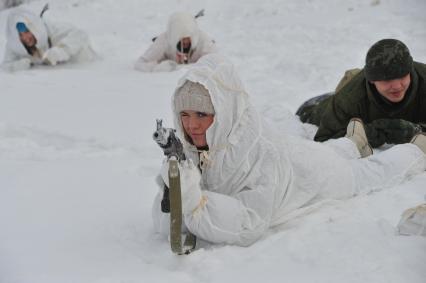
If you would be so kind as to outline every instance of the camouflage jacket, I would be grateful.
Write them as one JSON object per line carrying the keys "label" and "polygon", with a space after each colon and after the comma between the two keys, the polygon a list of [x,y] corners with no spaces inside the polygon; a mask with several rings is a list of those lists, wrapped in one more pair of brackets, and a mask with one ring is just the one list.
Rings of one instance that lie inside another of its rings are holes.
{"label": "camouflage jacket", "polygon": [[426,65],[418,62],[414,62],[413,69],[411,73],[411,84],[402,102],[396,103],[391,103],[386,100],[378,93],[373,84],[369,83],[366,79],[363,71],[358,73],[356,76],[334,95],[329,98],[323,105],[319,127],[314,139],[317,141],[325,141],[329,139],[343,137],[346,133],[346,128],[348,123],[351,118],[356,117],[361,118],[366,124],[378,119],[401,119],[416,123],[426,123]]}

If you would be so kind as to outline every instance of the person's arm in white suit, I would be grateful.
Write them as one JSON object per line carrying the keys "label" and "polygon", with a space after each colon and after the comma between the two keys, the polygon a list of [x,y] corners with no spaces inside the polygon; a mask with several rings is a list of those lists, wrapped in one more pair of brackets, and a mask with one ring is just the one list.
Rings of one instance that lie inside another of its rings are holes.
{"label": "person's arm in white suit", "polygon": [[[209,192],[202,192],[206,203],[193,213],[184,215],[184,224],[182,230],[189,230],[200,238],[213,243],[223,243],[247,246],[253,243],[261,237],[268,228],[272,213],[273,201],[266,196],[272,196],[272,193],[264,194],[260,192],[264,189],[258,187],[256,191],[249,189],[235,197]],[[162,194],[160,191],[156,196],[152,210],[152,213],[155,232],[168,236],[170,232],[170,213],[165,213],[161,211],[161,204]]]}
{"label": "person's arm in white suit", "polygon": [[[262,165],[264,172],[268,172],[267,178],[261,174],[252,182],[249,182],[240,192],[233,196],[218,193],[209,191],[201,191],[202,197],[195,202],[197,205],[187,213],[184,213],[184,222],[187,229],[197,236],[207,241],[214,243],[223,243],[247,246],[259,239],[269,227],[274,207],[275,190],[277,189],[277,171],[272,169],[273,163],[267,163],[270,165]],[[154,204],[153,211],[154,226],[157,232],[164,234],[168,234],[169,230],[169,214],[161,212],[160,208],[161,194],[158,194]],[[182,200],[185,201],[184,190],[186,189],[182,187]],[[184,175],[181,171],[181,182]]]}
{"label": "person's arm in white suit", "polygon": [[256,184],[254,188],[245,187],[243,191],[234,196],[230,196],[208,191],[204,191],[205,204],[194,212],[184,215],[185,224],[192,233],[205,240],[215,243],[224,243],[245,246],[250,245],[260,238],[269,227],[270,221],[272,216],[274,199],[274,193],[275,189],[274,185],[268,182],[268,178],[263,178],[264,184]]}
{"label": "person's arm in white suit", "polygon": [[88,36],[85,32],[70,25],[66,24],[48,24],[48,32],[52,43],[52,47],[45,52],[44,57],[46,59],[53,65],[57,64],[55,63],[65,62],[69,60],[74,56],[80,52],[83,48],[90,45]]}
{"label": "person's arm in white suit", "polygon": [[152,72],[171,71],[177,68],[177,63],[173,60],[166,58],[166,52],[168,44],[165,34],[160,34],[162,35],[158,36],[148,49],[145,52],[137,61],[134,66],[137,70],[145,72]]}
{"label": "person's arm in white suit", "polygon": [[8,48],[6,47],[5,53],[2,65],[1,64],[1,69],[8,72],[12,72],[17,71],[29,69],[31,66],[31,59],[26,57],[19,57]]}

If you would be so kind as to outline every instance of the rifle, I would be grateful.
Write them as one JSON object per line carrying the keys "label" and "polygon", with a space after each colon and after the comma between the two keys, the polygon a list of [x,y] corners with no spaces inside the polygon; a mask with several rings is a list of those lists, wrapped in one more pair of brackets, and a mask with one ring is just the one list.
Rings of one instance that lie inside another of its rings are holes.
{"label": "rifle", "polygon": [[[163,151],[164,155],[166,156],[169,161],[173,155],[178,161],[185,160],[185,156],[183,152],[183,147],[181,141],[176,137],[175,133],[175,129],[169,128],[164,128],[162,125],[162,119],[156,119],[156,130],[153,134],[154,141],[158,144]],[[161,211],[165,213],[169,213],[170,211],[169,188],[165,184],[164,187],[163,197],[161,201]]]}
{"label": "rifle", "polygon": [[170,212],[170,238],[171,248],[173,252],[180,255],[184,254],[188,254],[195,248],[196,242],[196,236],[188,232],[185,238],[184,242],[182,242],[181,230],[182,224],[182,209],[181,192],[180,175],[178,163],[179,162],[186,159],[183,151],[183,147],[181,142],[175,134],[176,130],[169,128],[163,128],[161,119],[156,119],[157,127],[153,135],[154,140],[162,149],[168,161],[169,167],[168,175],[170,189],[165,184],[164,187],[163,198],[161,202],[161,208],[162,212],[166,213]]}
{"label": "rifle", "polygon": [[200,17],[204,16],[204,9],[202,9],[193,17],[196,19]]}
{"label": "rifle", "polygon": [[49,4],[47,2],[42,9],[42,11],[40,13],[40,18],[42,18],[44,14],[49,8]]}
{"label": "rifle", "polygon": [[156,119],[156,130],[153,134],[153,138],[156,143],[163,149],[164,155],[168,157],[175,156],[179,162],[186,159],[186,158],[183,152],[183,147],[181,142],[175,134],[176,130],[171,128],[164,128],[162,125],[162,119]]}

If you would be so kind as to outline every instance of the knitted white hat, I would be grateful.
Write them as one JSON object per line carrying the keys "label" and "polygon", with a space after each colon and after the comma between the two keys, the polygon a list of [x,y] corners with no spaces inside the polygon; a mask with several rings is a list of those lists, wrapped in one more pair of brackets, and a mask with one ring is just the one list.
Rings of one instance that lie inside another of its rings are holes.
{"label": "knitted white hat", "polygon": [[175,105],[175,109],[177,113],[180,113],[181,111],[188,110],[206,113],[209,114],[213,114],[215,113],[213,105],[208,91],[202,84],[190,81],[187,80],[176,92],[174,101]]}

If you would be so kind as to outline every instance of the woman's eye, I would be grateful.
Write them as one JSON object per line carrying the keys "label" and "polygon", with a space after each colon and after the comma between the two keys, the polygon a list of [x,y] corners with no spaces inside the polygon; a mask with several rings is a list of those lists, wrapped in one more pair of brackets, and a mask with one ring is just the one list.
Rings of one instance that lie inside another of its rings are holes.
{"label": "woman's eye", "polygon": [[201,112],[197,112],[197,116],[201,118],[204,117],[208,116],[207,115],[206,113]]}

